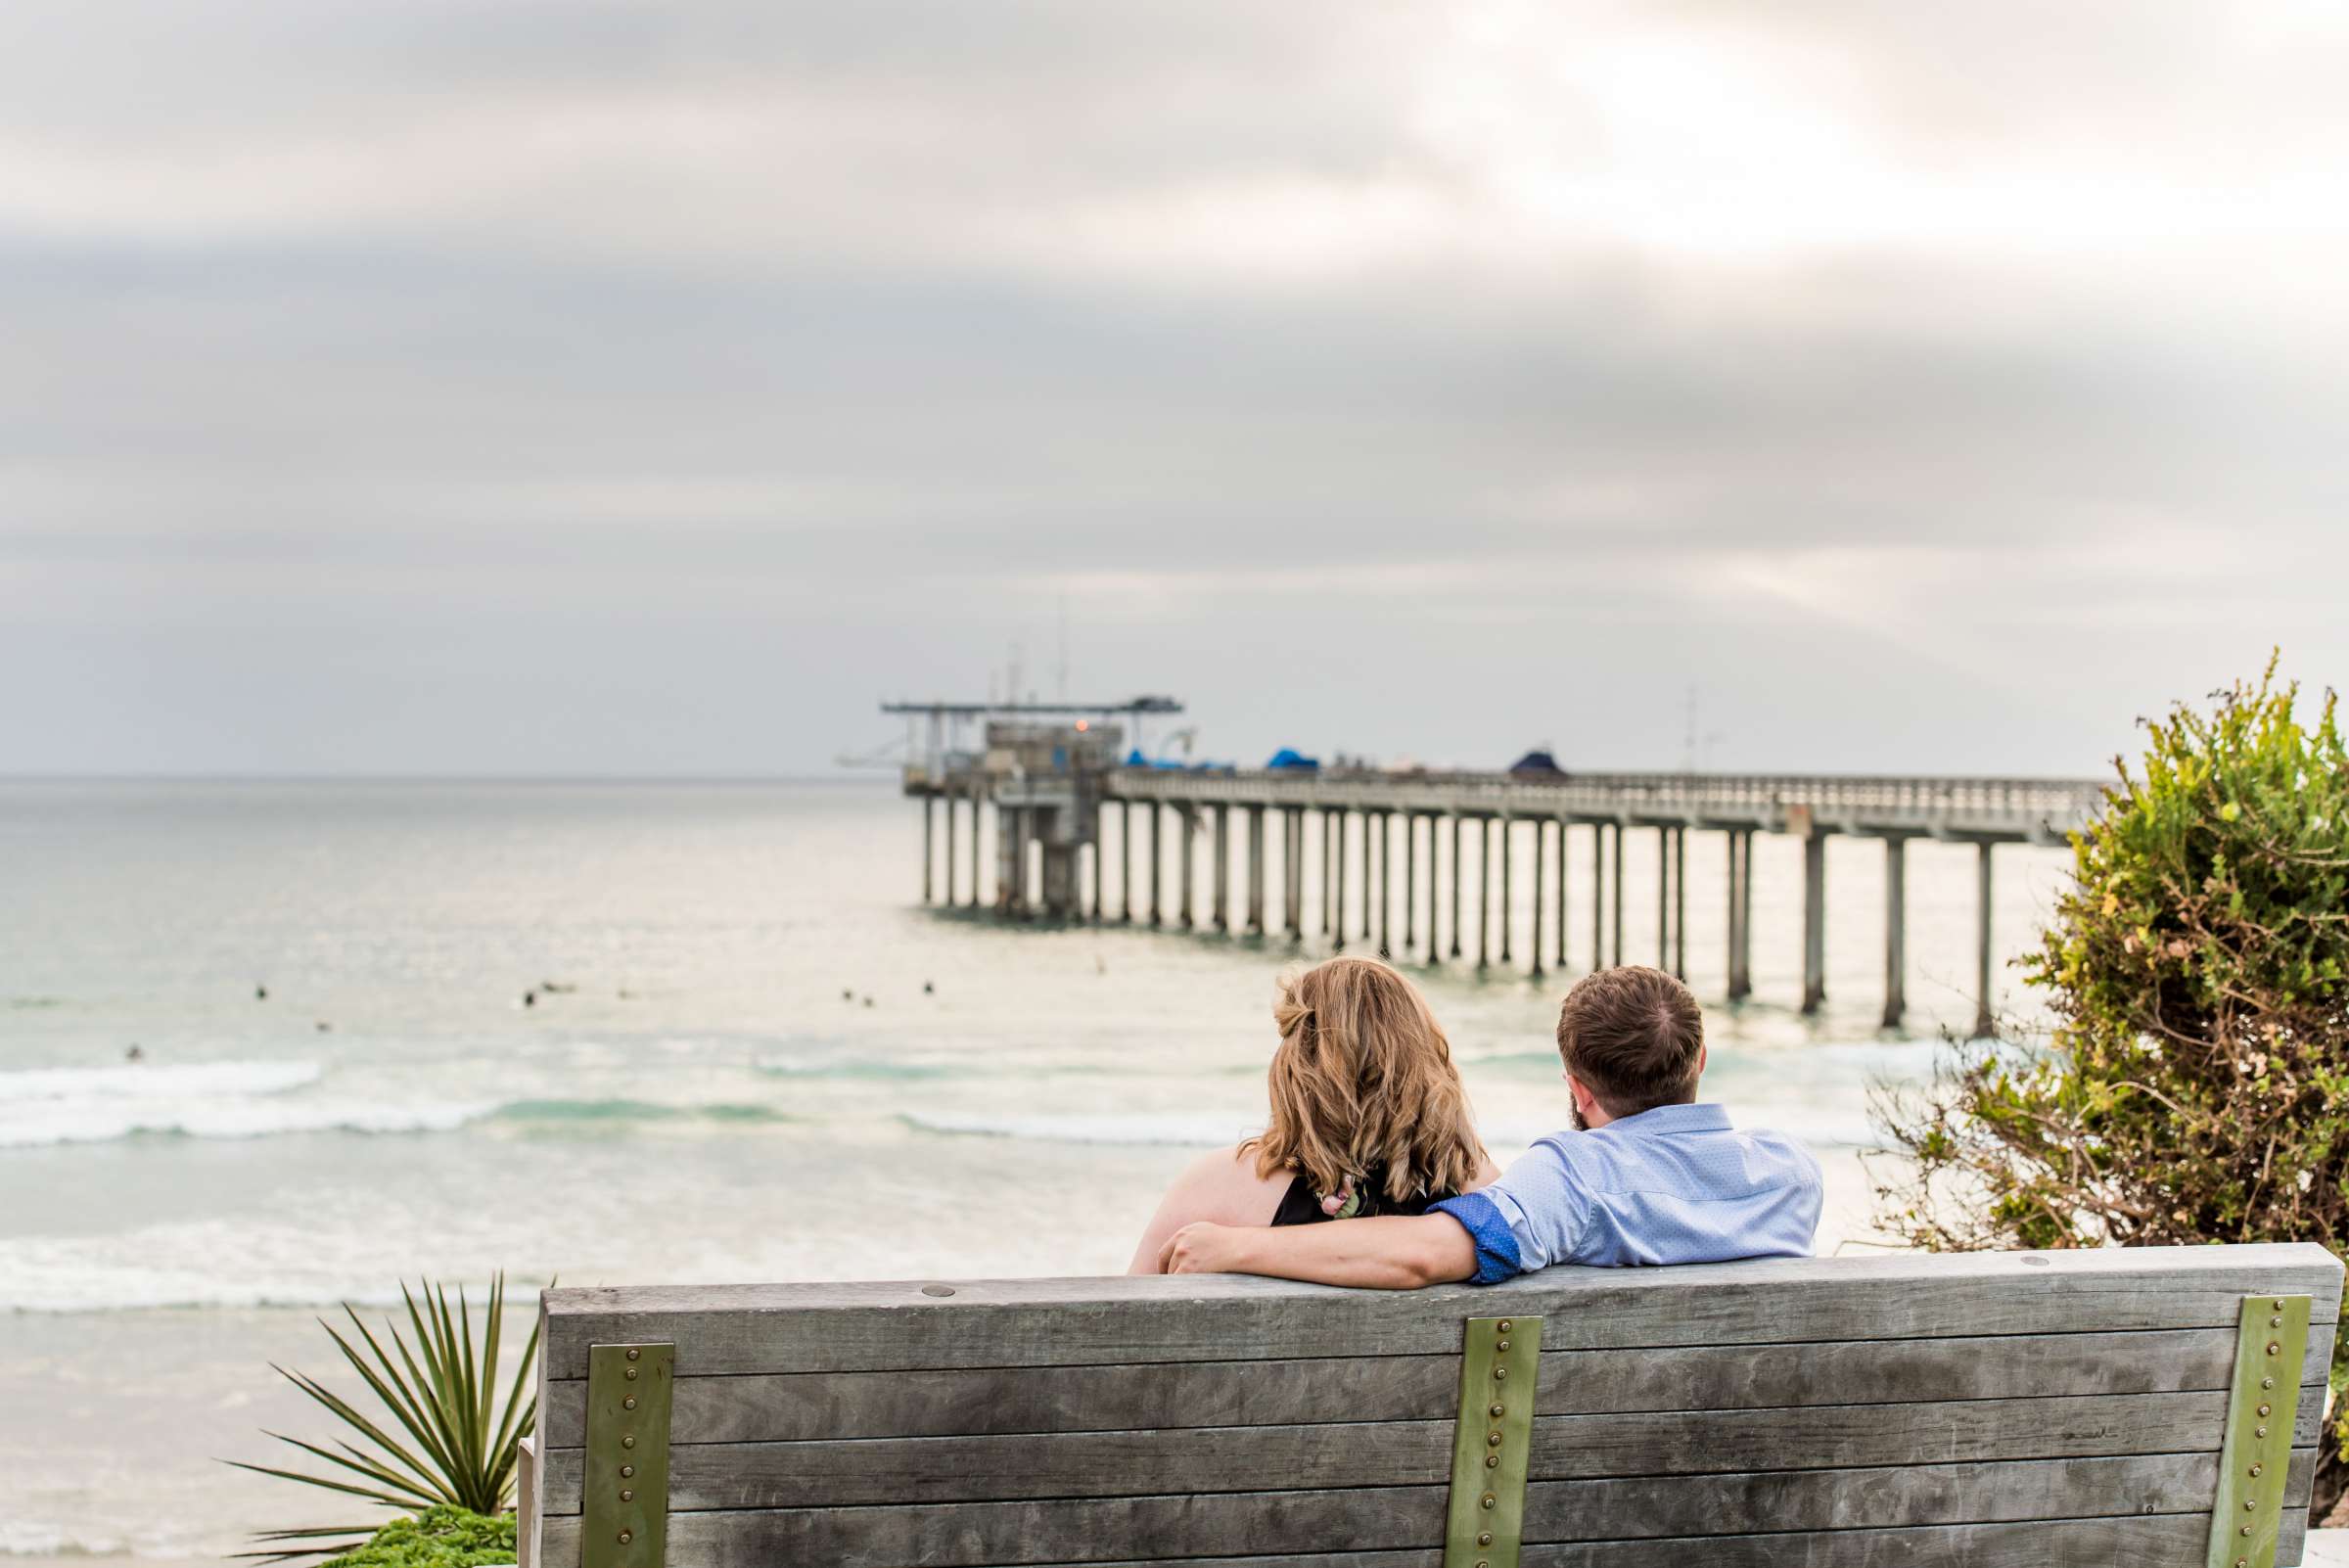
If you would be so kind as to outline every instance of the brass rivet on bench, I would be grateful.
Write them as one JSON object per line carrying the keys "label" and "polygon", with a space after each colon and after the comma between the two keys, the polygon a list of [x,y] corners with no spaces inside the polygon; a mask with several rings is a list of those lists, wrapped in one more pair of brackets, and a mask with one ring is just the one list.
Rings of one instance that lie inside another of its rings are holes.
{"label": "brass rivet on bench", "polygon": [[1504,1441],[1501,1433],[1496,1431],[1488,1434],[1488,1446],[1497,1447]]}
{"label": "brass rivet on bench", "polygon": [[[2283,1487],[2264,1488],[2259,1484],[2271,1470],[2283,1479],[2293,1437],[2289,1426],[2271,1419],[2278,1413],[2273,1399],[2280,1363],[2298,1364],[2305,1357],[2311,1302],[2307,1297],[2242,1299],[2232,1393],[2222,1445],[2219,1492],[2213,1513],[2210,1561],[2258,1568],[2273,1562],[2284,1509]],[[2227,1545],[2229,1518],[2236,1519],[2234,1546]]]}
{"label": "brass rivet on bench", "polygon": [[580,1525],[576,1568],[660,1568],[666,1552],[671,1397],[675,1349],[671,1343],[591,1345],[588,1349],[588,1389],[581,1471]]}
{"label": "brass rivet on bench", "polygon": [[1496,1364],[1491,1375],[1497,1381],[1506,1380],[1506,1367]]}
{"label": "brass rivet on bench", "polygon": [[1510,1332],[1512,1328],[1512,1320],[1504,1318],[1497,1323],[1497,1332],[1504,1335]]}
{"label": "brass rivet on bench", "polygon": [[1480,1506],[1488,1510],[1495,1508],[1497,1500],[1495,1495],[1491,1493],[1487,1493],[1480,1499]]}
{"label": "brass rivet on bench", "polygon": [[1479,1534],[1477,1539],[1479,1546],[1490,1546],[1493,1543],[1493,1534],[1488,1531]]}

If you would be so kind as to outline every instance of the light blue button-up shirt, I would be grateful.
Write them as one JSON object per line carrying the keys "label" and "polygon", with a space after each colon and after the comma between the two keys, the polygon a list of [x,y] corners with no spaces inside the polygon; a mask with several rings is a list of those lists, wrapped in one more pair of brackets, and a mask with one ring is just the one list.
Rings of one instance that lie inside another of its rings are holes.
{"label": "light blue button-up shirt", "polygon": [[1723,1106],[1694,1104],[1655,1107],[1589,1131],[1566,1130],[1543,1138],[1489,1186],[1431,1206],[1462,1223],[1475,1242],[1478,1283],[1491,1283],[1558,1263],[1611,1266],[1689,1264],[1757,1257],[1811,1255],[1823,1198],[1819,1166],[1804,1148],[1781,1133],[1735,1131]]}

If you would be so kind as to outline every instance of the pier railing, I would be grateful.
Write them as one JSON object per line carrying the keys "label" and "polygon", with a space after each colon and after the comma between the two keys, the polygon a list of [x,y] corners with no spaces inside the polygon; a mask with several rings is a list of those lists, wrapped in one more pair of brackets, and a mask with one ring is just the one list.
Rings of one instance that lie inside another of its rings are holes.
{"label": "pier railing", "polygon": [[1210,772],[1127,767],[1107,776],[1106,795],[1133,801],[1254,804],[1318,808],[1617,821],[1645,825],[1754,826],[1776,831],[1805,815],[1817,830],[1879,833],[1904,831],[2053,843],[2095,815],[2106,787],[2095,780],[1850,775],[1635,773],[1513,774],[1267,769]]}

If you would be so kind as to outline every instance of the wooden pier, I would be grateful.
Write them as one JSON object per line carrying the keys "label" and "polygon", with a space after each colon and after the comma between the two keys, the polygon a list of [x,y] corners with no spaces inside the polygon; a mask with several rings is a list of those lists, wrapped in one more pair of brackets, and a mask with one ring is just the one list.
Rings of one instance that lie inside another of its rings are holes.
{"label": "wooden pier", "polygon": [[[1691,833],[1713,837],[1727,867],[1727,997],[1751,994],[1754,835],[1789,835],[1803,843],[1803,1012],[1818,1012],[1825,996],[1825,844],[1831,836],[1880,841],[1885,857],[1884,1025],[1898,1026],[1907,1008],[1906,848],[1918,839],[1974,846],[1977,865],[1976,1032],[1991,1033],[1993,848],[2003,844],[2060,845],[2100,807],[2104,786],[2087,780],[1694,773],[1490,773],[1310,769],[1204,770],[1121,765],[1035,767],[1036,724],[999,733],[987,753],[943,754],[905,770],[905,793],[924,801],[924,899],[1028,919],[1112,921],[1304,944],[1309,905],[1333,948],[1358,942],[1390,958],[1523,969],[1532,978],[1567,965],[1568,834],[1590,833],[1590,968],[1624,962],[1626,839],[1653,835],[1659,967],[1686,973],[1686,872]],[[1117,816],[1121,874],[1115,907],[1107,900],[1101,822]],[[997,811],[993,886],[981,890],[980,813]],[[1514,890],[1519,874],[1530,878],[1532,927],[1519,946]],[[1200,836],[1213,843],[1204,913],[1195,872]],[[957,816],[969,821],[968,881],[957,876]],[[1267,898],[1268,834],[1278,834],[1279,888]],[[1164,837],[1177,835],[1175,887],[1167,887]],[[939,859],[934,812],[944,805],[945,855]],[[1239,844],[1241,903],[1234,909],[1233,844]],[[1135,878],[1135,845],[1146,844],[1145,877]],[[1308,899],[1307,861],[1313,860],[1318,886]],[[1478,888],[1477,907],[1463,909],[1462,890]]]}

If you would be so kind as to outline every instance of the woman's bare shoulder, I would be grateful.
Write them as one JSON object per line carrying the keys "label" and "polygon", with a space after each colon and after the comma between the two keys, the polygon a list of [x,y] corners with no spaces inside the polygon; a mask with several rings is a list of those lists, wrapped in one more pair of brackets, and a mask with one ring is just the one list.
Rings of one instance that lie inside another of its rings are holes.
{"label": "woman's bare shoulder", "polygon": [[1162,1248],[1170,1236],[1184,1225],[1201,1221],[1239,1226],[1263,1226],[1270,1222],[1288,1181],[1285,1176],[1259,1176],[1253,1151],[1234,1147],[1212,1150],[1198,1157],[1170,1185],[1138,1244],[1128,1271],[1138,1273],[1155,1272]]}
{"label": "woman's bare shoulder", "polygon": [[1255,1151],[1242,1147],[1212,1150],[1196,1158],[1174,1184],[1196,1219],[1236,1225],[1262,1225],[1267,1222],[1290,1182],[1285,1171],[1268,1176],[1258,1174]]}

